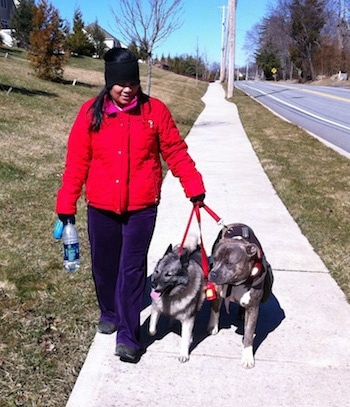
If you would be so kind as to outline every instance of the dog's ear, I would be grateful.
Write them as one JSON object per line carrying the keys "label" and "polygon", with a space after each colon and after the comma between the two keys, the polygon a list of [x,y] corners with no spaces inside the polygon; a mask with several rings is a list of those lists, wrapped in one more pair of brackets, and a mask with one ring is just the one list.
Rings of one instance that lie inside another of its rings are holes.
{"label": "dog's ear", "polygon": [[247,244],[246,247],[246,252],[249,257],[253,257],[259,253],[259,249],[257,245],[253,244]]}
{"label": "dog's ear", "polygon": [[172,244],[169,244],[169,245],[164,254],[164,256],[172,252],[173,251],[173,247]]}
{"label": "dog's ear", "polygon": [[180,260],[181,264],[183,268],[187,268],[189,264],[190,256],[188,251],[186,250],[184,250],[181,255]]}

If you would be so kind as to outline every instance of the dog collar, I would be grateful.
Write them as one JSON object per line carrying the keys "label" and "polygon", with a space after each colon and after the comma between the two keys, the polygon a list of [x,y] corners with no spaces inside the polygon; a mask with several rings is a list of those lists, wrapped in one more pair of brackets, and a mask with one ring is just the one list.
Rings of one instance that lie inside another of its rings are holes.
{"label": "dog collar", "polygon": [[262,271],[262,263],[260,262],[256,262],[253,267],[250,276],[253,278],[255,278],[261,275]]}
{"label": "dog collar", "polygon": [[230,295],[232,287],[234,286],[234,287],[251,282],[253,281],[262,275],[262,269],[263,271],[262,262],[257,262],[255,263],[254,264],[250,275],[247,279],[239,281],[233,284],[229,284],[228,287],[226,295],[226,297]]}

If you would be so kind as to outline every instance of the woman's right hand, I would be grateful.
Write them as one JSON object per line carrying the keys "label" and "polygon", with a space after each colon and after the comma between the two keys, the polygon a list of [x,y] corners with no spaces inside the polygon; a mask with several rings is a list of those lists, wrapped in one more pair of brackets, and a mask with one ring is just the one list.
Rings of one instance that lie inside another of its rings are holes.
{"label": "woman's right hand", "polygon": [[58,214],[58,218],[60,219],[63,224],[63,225],[67,225],[68,221],[68,219],[70,219],[70,223],[75,224],[75,217],[74,213],[73,215],[62,214]]}

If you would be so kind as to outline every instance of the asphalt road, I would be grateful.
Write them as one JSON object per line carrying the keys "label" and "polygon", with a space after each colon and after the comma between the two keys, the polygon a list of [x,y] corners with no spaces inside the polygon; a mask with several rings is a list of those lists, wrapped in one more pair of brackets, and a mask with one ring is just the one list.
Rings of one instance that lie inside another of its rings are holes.
{"label": "asphalt road", "polygon": [[260,81],[240,81],[235,83],[236,87],[252,97],[279,115],[291,122],[303,128],[338,149],[344,150],[346,153],[350,153],[350,90],[342,88],[326,86],[318,86],[298,84],[293,84],[282,82]]}

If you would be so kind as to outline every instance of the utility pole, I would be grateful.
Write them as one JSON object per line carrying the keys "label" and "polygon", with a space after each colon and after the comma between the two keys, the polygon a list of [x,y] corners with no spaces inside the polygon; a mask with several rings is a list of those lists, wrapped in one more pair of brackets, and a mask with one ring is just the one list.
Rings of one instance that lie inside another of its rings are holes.
{"label": "utility pole", "polygon": [[222,17],[222,39],[221,58],[220,77],[220,81],[222,84],[225,80],[226,74],[226,42],[227,44],[226,37],[226,21],[225,12],[226,6],[222,6]]}
{"label": "utility pole", "polygon": [[227,98],[233,97],[234,81],[235,55],[235,31],[236,9],[236,0],[229,0],[229,11],[228,9],[229,23],[228,27],[229,35],[229,53],[228,76]]}

